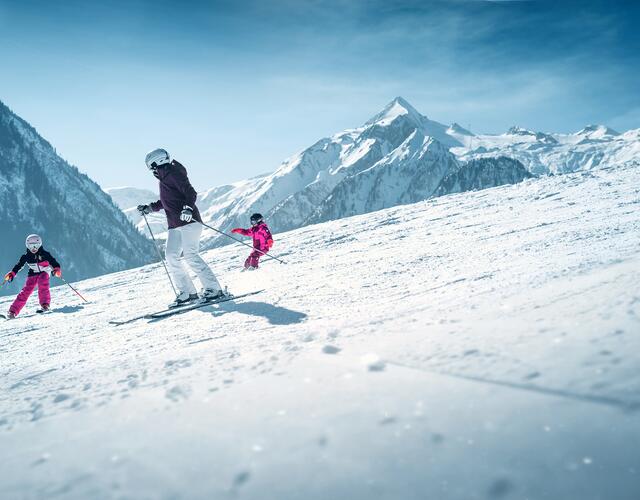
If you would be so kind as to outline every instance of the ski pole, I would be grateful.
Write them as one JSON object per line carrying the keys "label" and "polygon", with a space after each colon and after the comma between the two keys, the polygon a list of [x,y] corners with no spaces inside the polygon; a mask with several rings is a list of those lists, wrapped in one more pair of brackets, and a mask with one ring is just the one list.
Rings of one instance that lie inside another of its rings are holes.
{"label": "ski pole", "polygon": [[200,223],[204,226],[235,241],[240,243],[252,249],[252,250],[260,252],[260,253],[278,261],[283,264],[286,264],[286,262],[268,253],[255,248],[247,243],[226,233],[210,226],[204,223]]}
{"label": "ski pole", "polygon": [[155,247],[159,257],[165,270],[170,282],[172,288],[176,297],[179,296],[177,292],[167,268],[164,258],[161,253],[157,245],[157,243],[153,233],[147,219],[146,214],[143,213],[142,215],[146,223],[149,232],[152,238]]}
{"label": "ski pole", "polygon": [[88,301],[73,287],[61,276],[55,276],[64,282],[67,286],[85,302],[88,303]]}

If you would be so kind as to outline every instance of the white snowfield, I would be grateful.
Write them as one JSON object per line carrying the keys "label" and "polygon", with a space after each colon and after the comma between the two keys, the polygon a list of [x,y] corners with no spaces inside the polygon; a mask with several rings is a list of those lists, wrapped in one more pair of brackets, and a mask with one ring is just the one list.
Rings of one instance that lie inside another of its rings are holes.
{"label": "white snowfield", "polygon": [[236,244],[205,253],[223,283],[236,294],[264,288],[265,292],[234,303],[208,307],[160,321],[143,320],[117,327],[108,323],[160,309],[172,296],[160,264],[76,283],[92,303],[83,305],[67,288],[53,288],[55,314],[34,316],[35,302],[30,302],[23,317],[0,325],[0,498],[7,499],[420,499],[637,500],[640,496],[640,166],[626,166],[528,180],[516,185],[448,196],[276,234],[274,251],[289,263],[264,262],[257,273],[238,272],[248,250]]}

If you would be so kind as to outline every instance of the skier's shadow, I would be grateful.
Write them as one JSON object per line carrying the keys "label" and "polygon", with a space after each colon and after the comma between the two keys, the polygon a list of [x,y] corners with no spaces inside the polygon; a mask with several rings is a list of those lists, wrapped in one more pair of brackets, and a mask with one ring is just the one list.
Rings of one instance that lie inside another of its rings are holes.
{"label": "skier's shadow", "polygon": [[84,309],[84,306],[79,305],[76,305],[72,306],[64,306],[59,308],[55,308],[53,312],[60,313],[73,313]]}
{"label": "skier's shadow", "polygon": [[307,314],[297,311],[263,302],[229,302],[221,303],[218,308],[213,314],[217,316],[225,313],[234,312],[255,316],[261,316],[266,318],[270,324],[277,325],[286,325],[299,323],[307,317]]}

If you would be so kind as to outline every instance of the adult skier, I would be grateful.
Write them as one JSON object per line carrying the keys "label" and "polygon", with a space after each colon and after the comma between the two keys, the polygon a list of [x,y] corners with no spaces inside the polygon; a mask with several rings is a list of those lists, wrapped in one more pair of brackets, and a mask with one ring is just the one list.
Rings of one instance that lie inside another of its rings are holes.
{"label": "adult skier", "polygon": [[185,167],[175,160],[171,159],[167,151],[163,149],[155,149],[146,155],[145,162],[147,167],[159,181],[159,189],[160,199],[147,205],[138,205],[137,210],[144,215],[164,209],[168,224],[168,237],[166,245],[166,257],[169,270],[178,289],[178,295],[170,307],[181,305],[199,299],[196,289],[183,264],[183,259],[198,277],[203,288],[200,298],[207,301],[224,297],[224,293],[220,284],[212,271],[199,254],[199,243],[202,231],[202,219],[195,203],[197,194],[190,182]]}
{"label": "adult skier", "polygon": [[272,235],[262,215],[258,213],[253,213],[250,218],[251,228],[246,229],[242,228],[236,228],[232,229],[232,233],[237,233],[246,236],[252,236],[254,251],[249,255],[244,264],[244,270],[250,271],[258,269],[260,257],[270,250],[273,244],[273,240]]}
{"label": "adult skier", "polygon": [[29,267],[28,276],[24,286],[10,307],[8,314],[8,319],[14,319],[20,312],[27,302],[36,287],[38,288],[38,295],[40,306],[39,312],[45,312],[49,310],[51,301],[50,290],[50,274],[61,277],[61,270],[60,265],[56,259],[42,246],[42,238],[36,234],[31,234],[26,238],[25,245],[27,249],[26,253],[21,256],[18,262],[9,273],[7,273],[4,279],[10,282],[14,279],[18,272],[26,265]]}

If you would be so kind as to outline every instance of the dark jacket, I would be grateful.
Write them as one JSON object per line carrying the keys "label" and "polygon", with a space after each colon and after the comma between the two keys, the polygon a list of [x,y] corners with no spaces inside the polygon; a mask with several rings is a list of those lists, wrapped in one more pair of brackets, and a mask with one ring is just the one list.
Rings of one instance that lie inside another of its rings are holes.
{"label": "dark jacket", "polygon": [[197,196],[197,193],[189,181],[185,167],[178,162],[174,160],[167,167],[163,166],[159,167],[154,175],[158,178],[159,184],[160,200],[150,204],[150,208],[154,211],[165,210],[169,230],[190,224],[179,219],[184,206],[190,206],[193,210],[193,219],[191,223],[197,221],[203,223],[198,209],[195,204]]}
{"label": "dark jacket", "polygon": [[21,256],[17,264],[13,267],[12,272],[16,275],[25,265],[25,264],[29,266],[28,276],[33,276],[42,272],[51,271],[56,268],[60,268],[60,265],[52,255],[41,246],[36,253],[32,253],[29,249],[25,254]]}

